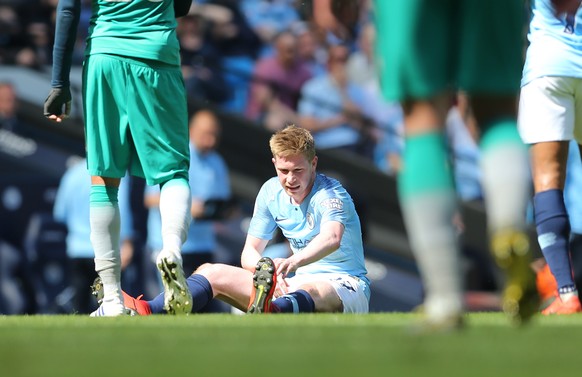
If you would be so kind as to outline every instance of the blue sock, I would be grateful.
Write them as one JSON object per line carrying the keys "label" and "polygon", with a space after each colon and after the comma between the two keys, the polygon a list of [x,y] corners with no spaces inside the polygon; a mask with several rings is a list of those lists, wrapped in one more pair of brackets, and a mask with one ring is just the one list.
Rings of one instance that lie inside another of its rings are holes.
{"label": "blue sock", "polygon": [[315,304],[312,298],[308,292],[304,290],[299,290],[279,297],[272,302],[273,308],[273,313],[290,313],[311,312],[315,312]]}
{"label": "blue sock", "polygon": [[551,189],[534,195],[534,213],[539,245],[552,273],[556,279],[559,291],[559,293],[566,293],[571,292],[576,289],[573,279],[571,263],[569,253],[569,246],[570,224],[563,197],[563,191],[558,189]]}
{"label": "blue sock", "polygon": [[[213,298],[213,293],[212,288],[208,280],[204,276],[197,274],[193,274],[186,279],[189,291],[192,295],[193,304],[192,311],[193,313],[197,312],[208,304]],[[163,292],[152,300],[148,302],[151,308],[152,314],[156,314],[165,313],[164,307],[164,294]]]}

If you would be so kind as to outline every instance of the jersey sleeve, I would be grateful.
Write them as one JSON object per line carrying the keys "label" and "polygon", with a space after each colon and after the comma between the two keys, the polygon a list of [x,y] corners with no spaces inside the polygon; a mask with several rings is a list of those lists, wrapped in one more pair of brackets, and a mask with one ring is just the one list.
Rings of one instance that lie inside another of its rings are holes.
{"label": "jersey sleeve", "polygon": [[348,219],[350,207],[347,205],[346,201],[352,198],[332,190],[320,200],[318,206],[321,216],[321,224],[322,224],[328,221],[337,221],[345,225],[346,225]]}
{"label": "jersey sleeve", "polygon": [[269,209],[267,201],[269,195],[269,191],[265,183],[258,194],[255,203],[253,214],[249,225],[248,234],[255,237],[266,240],[270,240],[272,237],[277,225]]}
{"label": "jersey sleeve", "polygon": [[81,0],[59,0],[56,13],[56,21],[55,38],[53,48],[53,61],[51,86],[55,88],[65,87],[69,86],[69,77],[72,61],[72,55],[76,39],[81,7]]}

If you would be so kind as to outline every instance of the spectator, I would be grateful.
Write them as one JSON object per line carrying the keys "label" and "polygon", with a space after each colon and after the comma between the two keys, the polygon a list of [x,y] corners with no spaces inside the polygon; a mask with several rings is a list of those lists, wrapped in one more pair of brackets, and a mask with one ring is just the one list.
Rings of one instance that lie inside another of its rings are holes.
{"label": "spectator", "polygon": [[317,29],[307,25],[303,25],[293,29],[293,31],[297,37],[297,51],[299,59],[303,61],[308,67],[312,76],[318,76],[326,72],[327,50],[323,41],[324,39],[320,34]]}
{"label": "spectator", "polygon": [[294,0],[243,0],[241,3],[241,9],[253,30],[261,39],[263,43],[263,47],[262,56],[266,56],[271,55],[275,37],[282,32],[291,29],[301,21],[297,10],[294,6]]}
{"label": "spectator", "polygon": [[22,34],[22,26],[18,15],[14,8],[7,6],[0,6],[0,64],[13,64],[16,47],[21,44]]}
{"label": "spectator", "polygon": [[301,96],[298,108],[300,123],[305,128],[312,132],[319,149],[338,149],[345,150],[371,158],[373,145],[370,141],[369,119],[365,117],[361,110],[365,103],[366,96],[363,88],[349,81],[347,77],[346,64],[349,54],[348,47],[341,45],[337,45],[329,47],[327,65],[328,73],[322,76],[315,77],[306,82],[301,91]]}
{"label": "spectator", "polygon": [[311,75],[306,65],[298,58],[297,49],[297,38],[290,32],[284,32],[275,37],[275,56],[260,59],[255,66],[247,110],[246,114],[249,118],[262,123],[270,130],[274,130],[283,126],[287,123],[294,123],[296,119],[296,110],[301,88],[306,81],[310,79]]}
{"label": "spectator", "polygon": [[237,113],[243,113],[247,105],[247,98],[253,66],[262,48],[262,42],[250,26],[240,8],[239,0],[209,0],[202,4],[196,4],[191,12],[200,15],[210,22],[209,41],[222,59],[221,66],[226,84],[230,91],[228,100],[220,104],[222,109]]}
{"label": "spectator", "polygon": [[43,67],[51,62],[52,58],[52,40],[50,37],[50,33],[51,27],[48,23],[41,20],[35,20],[27,25],[25,29],[26,46],[16,52],[15,61],[17,65],[24,66],[32,69],[39,70]]}
{"label": "spectator", "polygon": [[187,92],[189,98],[194,100],[207,101],[218,104],[224,102],[228,97],[228,91],[221,68],[222,60],[215,48],[208,41],[207,31],[209,22],[201,16],[193,14],[178,19],[178,24],[177,31],[180,44],[181,63]]}
{"label": "spectator", "polygon": [[456,103],[449,111],[445,125],[449,146],[452,156],[455,183],[458,196],[462,201],[483,200],[483,195],[481,181],[480,156],[478,141],[479,136],[476,121],[469,106],[469,102],[466,94],[461,93],[457,95]]}
{"label": "spectator", "polygon": [[365,88],[368,96],[365,107],[371,114],[377,126],[374,133],[377,140],[373,148],[373,160],[377,168],[386,173],[393,176],[397,174],[401,167],[401,158],[404,147],[404,140],[403,117],[402,109],[399,103],[395,102],[389,102],[378,96],[379,90],[371,88]]}
{"label": "spectator", "polygon": [[350,56],[347,63],[347,73],[349,80],[362,86],[367,86],[378,81],[378,73],[376,67],[373,46],[375,42],[375,28],[372,23],[368,23],[363,28],[358,38],[357,49]]}
{"label": "spectator", "polygon": [[19,121],[17,117],[17,101],[16,94],[14,88],[12,84],[7,82],[0,82],[0,129],[6,130],[8,131],[17,132]]}
{"label": "spectator", "polygon": [[205,7],[211,6],[215,10],[220,8],[224,16],[221,18],[215,18],[212,28],[212,38],[213,42],[223,56],[228,57],[244,57],[256,60],[262,48],[262,43],[259,37],[250,26],[244,14],[241,10],[238,0],[211,0],[206,3]]}

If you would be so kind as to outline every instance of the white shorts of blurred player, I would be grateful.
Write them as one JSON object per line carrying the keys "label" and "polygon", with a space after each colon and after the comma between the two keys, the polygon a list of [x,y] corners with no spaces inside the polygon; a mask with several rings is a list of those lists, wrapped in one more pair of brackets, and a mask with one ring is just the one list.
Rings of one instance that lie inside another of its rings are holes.
{"label": "white shorts of blurred player", "polygon": [[303,285],[308,283],[327,282],[331,284],[335,290],[343,304],[343,313],[368,313],[369,309],[370,289],[369,285],[362,279],[346,274],[322,273],[316,273],[314,274],[301,274],[285,279],[288,285],[288,291],[291,292],[298,290]]}
{"label": "white shorts of blurred player", "polygon": [[527,144],[551,141],[565,141],[574,139],[582,145],[582,79],[578,78],[555,76],[547,76],[533,80],[521,88],[518,118],[518,127],[521,138]]}

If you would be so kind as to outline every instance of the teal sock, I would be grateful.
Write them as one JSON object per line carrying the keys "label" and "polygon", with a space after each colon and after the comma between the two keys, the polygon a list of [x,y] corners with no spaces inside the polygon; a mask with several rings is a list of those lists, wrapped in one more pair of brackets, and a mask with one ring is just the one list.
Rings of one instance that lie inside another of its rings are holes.
{"label": "teal sock", "polygon": [[118,187],[107,186],[103,185],[92,185],[90,191],[90,206],[103,206],[116,205],[118,202]]}
{"label": "teal sock", "polygon": [[437,132],[411,136],[407,137],[404,151],[403,160],[404,166],[398,178],[398,187],[399,195],[406,200],[406,198],[425,193],[437,191],[450,191],[454,190],[454,183],[445,140],[443,135]]}

